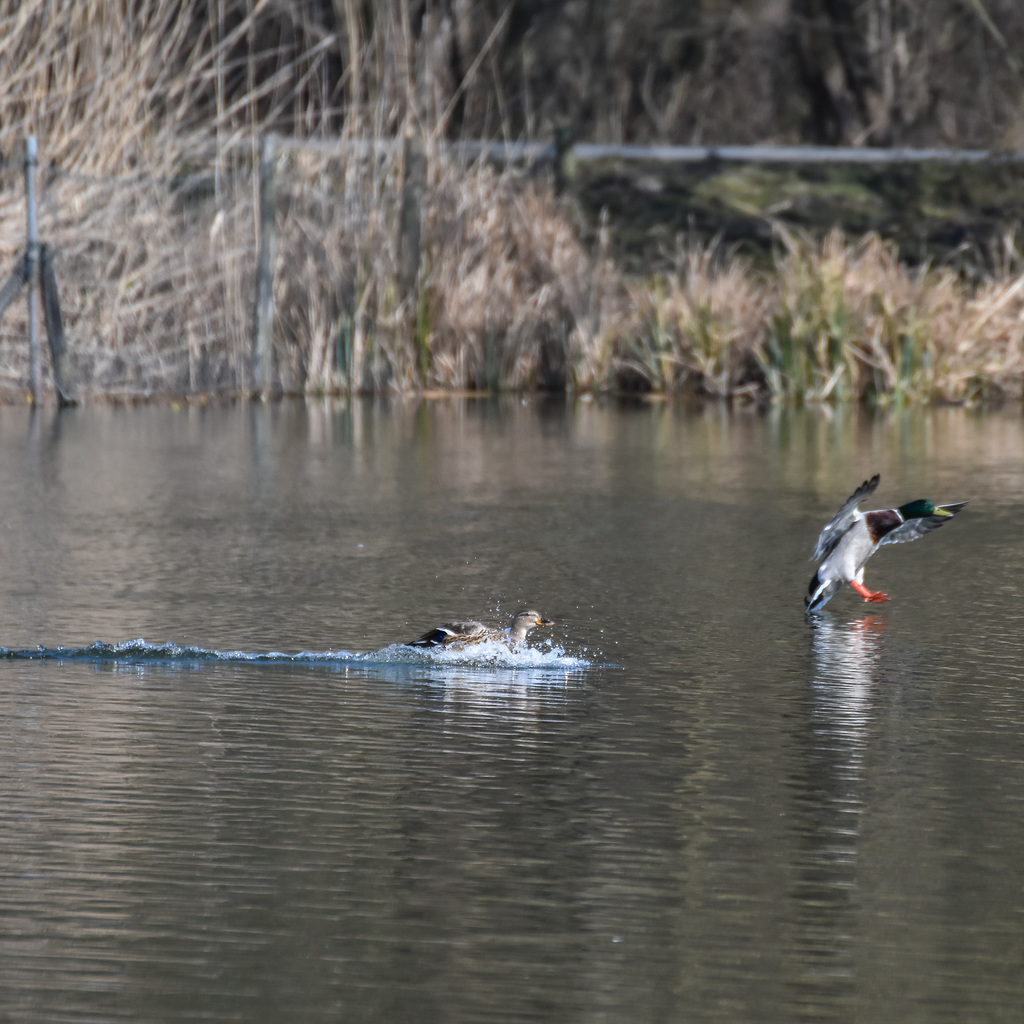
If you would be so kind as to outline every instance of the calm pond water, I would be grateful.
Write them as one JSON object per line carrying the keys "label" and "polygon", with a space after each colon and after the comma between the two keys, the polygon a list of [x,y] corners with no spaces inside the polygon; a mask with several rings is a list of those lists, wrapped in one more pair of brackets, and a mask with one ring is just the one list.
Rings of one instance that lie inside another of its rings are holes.
{"label": "calm pond water", "polygon": [[[1021,597],[1024,422],[1019,412],[772,413],[533,400],[54,410],[0,409],[0,999],[0,1019],[14,1021],[676,1022],[1017,1022],[1024,1000],[1024,613]],[[916,544],[886,548],[869,563],[866,582],[893,595],[889,605],[865,605],[846,587],[813,624],[802,613],[816,535],[846,496],[874,471],[883,476],[877,502],[977,499],[956,521]],[[524,602],[558,622],[526,654],[498,659],[432,659],[392,646],[453,615],[500,619]]]}

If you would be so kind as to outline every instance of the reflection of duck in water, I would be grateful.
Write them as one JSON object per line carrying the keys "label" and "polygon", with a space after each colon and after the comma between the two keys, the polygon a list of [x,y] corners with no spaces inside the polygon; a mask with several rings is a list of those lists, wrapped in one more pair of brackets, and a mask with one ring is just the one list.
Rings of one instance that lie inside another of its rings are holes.
{"label": "reflection of duck in water", "polygon": [[510,646],[523,643],[529,631],[535,627],[554,625],[553,621],[542,617],[537,611],[524,609],[515,613],[511,628],[507,631],[490,628],[483,623],[474,620],[450,622],[434,628],[415,640],[408,643],[407,646],[434,647],[462,646],[486,642],[500,642]]}
{"label": "reflection of duck in water", "polygon": [[857,506],[878,488],[880,477],[876,474],[872,479],[863,483],[846,501],[820,535],[812,558],[822,560],[809,586],[805,602],[808,614],[818,612],[839,589],[844,582],[850,584],[866,601],[879,602],[889,601],[889,597],[881,591],[873,592],[863,585],[864,564],[881,545],[915,540],[946,522],[963,509],[967,501],[938,506],[925,499],[919,499],[893,509],[861,512]]}
{"label": "reflection of duck in water", "polygon": [[879,680],[881,658],[888,628],[886,616],[869,614],[858,620],[846,622],[827,616],[816,616],[812,621],[812,646],[814,665],[812,684],[815,746],[834,768],[836,777],[851,780],[862,775],[862,754],[870,726],[879,713],[873,697]]}

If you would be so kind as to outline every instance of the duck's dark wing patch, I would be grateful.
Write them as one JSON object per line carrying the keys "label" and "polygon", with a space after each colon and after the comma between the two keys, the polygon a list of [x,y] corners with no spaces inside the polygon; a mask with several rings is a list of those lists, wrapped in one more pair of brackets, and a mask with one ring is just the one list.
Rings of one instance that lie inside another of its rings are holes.
{"label": "duck's dark wing patch", "polygon": [[414,640],[407,642],[406,646],[412,646],[433,647],[442,645],[453,635],[443,627],[438,627],[431,630]]}
{"label": "duck's dark wing patch", "polygon": [[406,646],[420,646],[429,647],[440,646],[458,639],[467,639],[481,634],[487,631],[487,627],[482,623],[477,621],[467,620],[446,623],[431,630],[415,640],[407,643]]}
{"label": "duck's dark wing patch", "polygon": [[945,504],[937,507],[950,513],[951,515],[955,515],[961,511],[975,499],[969,499],[960,502]]}
{"label": "duck's dark wing patch", "polygon": [[834,548],[856,517],[859,504],[878,488],[881,476],[877,474],[866,481],[847,499],[821,533],[811,560],[820,560],[826,557]]}
{"label": "duck's dark wing patch", "polygon": [[906,543],[916,540],[935,529],[950,521],[950,517],[931,516],[908,520],[896,529],[884,536],[879,543],[883,545],[887,544]]}

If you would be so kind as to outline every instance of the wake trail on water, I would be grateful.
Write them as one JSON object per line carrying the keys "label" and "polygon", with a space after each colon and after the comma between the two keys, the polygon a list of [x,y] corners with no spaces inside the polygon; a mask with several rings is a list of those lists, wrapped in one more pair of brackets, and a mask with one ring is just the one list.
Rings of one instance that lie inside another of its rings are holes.
{"label": "wake trail on water", "polygon": [[342,650],[287,652],[249,652],[238,650],[224,651],[174,643],[151,643],[142,638],[114,643],[97,642],[83,647],[40,647],[24,649],[0,648],[0,660],[17,660],[180,664],[185,665],[210,662],[281,665],[393,665],[541,670],[580,671],[592,667],[595,663],[583,657],[567,653],[560,646],[532,647],[523,645],[512,648],[497,642],[487,642],[460,648],[415,648],[400,644],[393,644],[374,652],[357,652]]}

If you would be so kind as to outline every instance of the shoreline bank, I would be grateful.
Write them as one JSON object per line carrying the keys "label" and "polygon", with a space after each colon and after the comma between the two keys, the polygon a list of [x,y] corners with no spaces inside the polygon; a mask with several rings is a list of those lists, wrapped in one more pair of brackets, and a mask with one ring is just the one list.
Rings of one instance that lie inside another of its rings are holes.
{"label": "shoreline bank", "polygon": [[[550,181],[451,161],[428,152],[422,201],[418,271],[403,295],[400,224],[406,170],[399,146],[374,161],[294,148],[278,165],[272,385],[268,394],[382,394],[425,391],[655,393],[760,402],[922,402],[984,404],[1024,395],[1024,273],[1013,237],[1002,238],[986,272],[967,274],[956,263],[907,266],[895,246],[874,233],[852,240],[835,230],[817,240],[762,217],[775,241],[767,264],[721,242],[675,239],[674,249],[660,248],[657,270],[639,274],[616,254],[619,226],[602,217],[587,245],[586,213],[575,200],[555,195]],[[252,341],[259,216],[253,160],[223,154],[218,188],[187,191],[165,179],[83,177],[51,170],[40,193],[40,237],[55,251],[73,384],[81,398],[248,394],[252,389]],[[6,312],[0,335],[0,390],[17,393],[28,385],[25,303]],[[16,263],[24,215],[16,181],[4,181],[0,196],[0,266]],[[196,148],[182,141],[182,164]]]}

